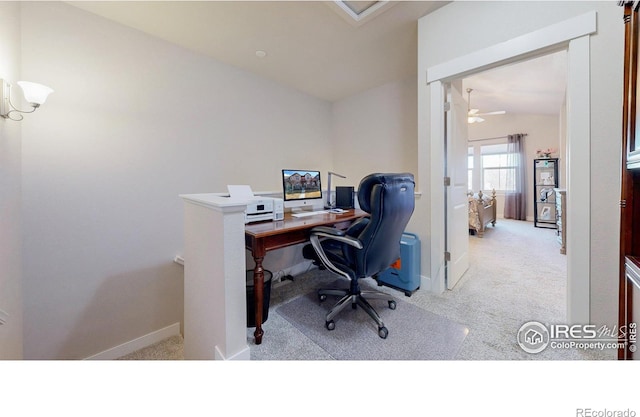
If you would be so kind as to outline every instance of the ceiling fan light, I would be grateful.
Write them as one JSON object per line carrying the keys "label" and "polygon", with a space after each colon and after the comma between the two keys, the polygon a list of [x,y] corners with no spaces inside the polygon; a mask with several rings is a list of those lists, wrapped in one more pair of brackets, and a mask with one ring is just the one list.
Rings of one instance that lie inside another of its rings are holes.
{"label": "ceiling fan light", "polygon": [[471,104],[471,93],[474,89],[468,88],[466,90],[468,94],[468,124],[484,122],[485,120],[479,116],[492,115],[504,114],[507,112],[503,110],[485,113],[480,113],[478,109],[474,108],[474,109],[470,108]]}
{"label": "ceiling fan light", "polygon": [[483,118],[475,116],[471,116],[473,117],[468,117],[468,123],[470,124],[483,122],[484,120]]}

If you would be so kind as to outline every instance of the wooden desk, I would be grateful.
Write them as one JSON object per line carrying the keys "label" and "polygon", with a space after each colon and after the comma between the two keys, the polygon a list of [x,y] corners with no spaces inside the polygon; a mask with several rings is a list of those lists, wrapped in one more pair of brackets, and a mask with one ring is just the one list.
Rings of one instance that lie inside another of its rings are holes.
{"label": "wooden desk", "polygon": [[345,213],[336,214],[329,213],[297,218],[292,217],[290,213],[285,214],[285,219],[281,221],[272,221],[249,224],[245,225],[245,246],[251,251],[255,263],[254,276],[254,299],[256,328],[254,334],[256,344],[261,344],[263,333],[262,326],[264,275],[262,263],[267,251],[285,247],[309,241],[309,234],[311,229],[317,226],[331,226],[341,229],[346,229],[354,220],[369,215],[365,212],[360,210],[346,210]]}

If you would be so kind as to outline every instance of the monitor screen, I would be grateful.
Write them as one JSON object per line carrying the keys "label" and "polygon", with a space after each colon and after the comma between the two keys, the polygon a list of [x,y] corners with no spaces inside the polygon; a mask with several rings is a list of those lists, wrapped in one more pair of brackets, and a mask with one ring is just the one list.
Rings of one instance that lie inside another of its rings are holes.
{"label": "monitor screen", "polygon": [[306,200],[311,199],[322,199],[322,193],[320,172],[311,170],[290,170],[282,169],[284,201]]}

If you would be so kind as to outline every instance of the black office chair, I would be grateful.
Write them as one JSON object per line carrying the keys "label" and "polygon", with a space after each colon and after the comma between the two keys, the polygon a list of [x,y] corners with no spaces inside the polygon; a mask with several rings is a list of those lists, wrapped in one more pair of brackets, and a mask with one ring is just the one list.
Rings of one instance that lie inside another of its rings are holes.
{"label": "black office chair", "polygon": [[318,291],[319,301],[325,301],[328,294],[342,297],[326,316],[326,328],[332,331],[335,327],[334,317],[350,304],[354,310],[359,306],[377,323],[379,336],[384,339],[388,336],[388,331],[378,314],[365,298],[387,299],[389,308],[396,309],[396,302],[387,294],[371,291],[360,291],[359,279],[375,276],[385,270],[400,257],[400,240],[414,209],[414,194],[415,182],[412,174],[391,174],[378,173],[369,175],[362,180],[358,188],[358,201],[361,209],[371,215],[355,222],[345,231],[323,226],[312,229],[310,238],[311,244],[303,249],[304,258],[313,259],[331,271],[351,281],[349,289],[322,289]]}

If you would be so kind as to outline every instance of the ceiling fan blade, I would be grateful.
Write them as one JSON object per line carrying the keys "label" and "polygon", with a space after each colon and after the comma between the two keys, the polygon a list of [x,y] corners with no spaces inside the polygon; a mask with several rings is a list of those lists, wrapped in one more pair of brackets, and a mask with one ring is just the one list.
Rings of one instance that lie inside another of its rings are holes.
{"label": "ceiling fan blade", "polygon": [[499,115],[506,114],[506,111],[502,110],[503,111],[498,111],[483,113],[477,113],[478,116],[493,115]]}
{"label": "ceiling fan blade", "polygon": [[475,116],[470,116],[472,117],[468,117],[468,123],[473,124],[471,123],[476,123],[483,122],[484,120],[483,118]]}
{"label": "ceiling fan blade", "polygon": [[468,111],[468,115],[471,116],[472,116],[479,112],[479,109],[471,109]]}

